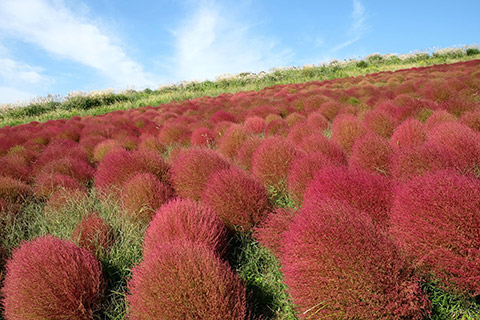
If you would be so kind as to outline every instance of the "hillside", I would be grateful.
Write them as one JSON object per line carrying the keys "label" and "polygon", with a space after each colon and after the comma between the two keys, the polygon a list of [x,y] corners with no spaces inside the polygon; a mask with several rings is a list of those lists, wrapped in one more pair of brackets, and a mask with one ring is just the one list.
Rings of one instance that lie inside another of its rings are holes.
{"label": "hillside", "polygon": [[385,55],[373,54],[361,60],[335,61],[317,66],[306,66],[299,68],[285,68],[257,74],[247,73],[231,76],[219,77],[216,81],[188,82],[162,87],[157,90],[129,91],[118,93],[108,90],[88,93],[80,92],[74,92],[67,97],[51,96],[36,99],[29,104],[23,105],[5,105],[0,107],[0,127],[7,125],[9,126],[36,121],[43,122],[55,119],[65,119],[73,116],[98,115],[117,110],[125,110],[149,105],[154,106],[173,101],[179,101],[204,96],[216,96],[223,93],[232,93],[251,90],[259,90],[272,85],[301,83],[311,81],[318,81],[363,75],[376,72],[389,71],[471,60],[480,58],[480,51],[475,47],[468,48],[449,48],[436,51],[430,54],[426,53],[419,53],[399,55]]}
{"label": "hillside", "polygon": [[34,105],[2,112],[4,126],[0,128],[0,285],[3,294],[0,319],[193,319],[232,320],[255,319],[289,320],[322,318],[371,319],[480,319],[480,73],[479,52],[463,53],[459,56],[445,53],[406,58],[373,56],[360,61],[278,71],[258,77],[244,75],[228,80],[180,85],[152,92],[80,97],[57,103]]}

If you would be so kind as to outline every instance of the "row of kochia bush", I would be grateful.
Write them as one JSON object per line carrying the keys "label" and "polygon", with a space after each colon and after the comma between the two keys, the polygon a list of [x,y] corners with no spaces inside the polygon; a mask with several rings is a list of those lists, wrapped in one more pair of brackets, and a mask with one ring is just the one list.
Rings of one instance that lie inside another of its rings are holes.
{"label": "row of kochia bush", "polygon": [[[480,179],[480,61],[315,83],[272,87],[261,91],[203,98],[99,116],[30,124],[0,129],[0,206],[3,223],[10,224],[30,201],[44,202],[44,214],[53,216],[67,199],[86,197],[93,184],[100,200],[117,198],[124,214],[136,223],[148,224],[143,246],[143,261],[134,266],[126,295],[129,319],[243,319],[249,315],[245,286],[228,264],[229,236],[235,232],[252,232],[261,245],[271,250],[279,259],[289,293],[300,318],[420,319],[431,312],[430,301],[422,289],[422,281],[433,281],[449,293],[476,298],[480,293]],[[95,213],[90,213],[80,222],[69,241],[47,236],[2,251],[14,250],[7,264],[2,294],[5,319],[90,319],[98,314],[108,281],[95,254],[110,247],[115,240],[107,223]],[[297,209],[277,207],[270,196],[290,196]]]}

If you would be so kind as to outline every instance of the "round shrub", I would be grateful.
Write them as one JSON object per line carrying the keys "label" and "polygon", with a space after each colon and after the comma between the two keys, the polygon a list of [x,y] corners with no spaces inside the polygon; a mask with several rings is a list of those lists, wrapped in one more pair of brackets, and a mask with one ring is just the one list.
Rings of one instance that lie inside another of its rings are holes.
{"label": "round shrub", "polygon": [[134,151],[118,150],[108,154],[99,164],[95,176],[95,187],[100,191],[106,193],[110,192],[117,193],[120,189],[122,185],[134,175],[138,173],[153,173],[159,178],[162,183],[170,184],[170,168],[160,154],[152,151]]}
{"label": "round shrub", "polygon": [[51,193],[43,208],[43,212],[45,216],[50,216],[55,215],[67,208],[73,203],[78,203],[89,196],[86,190],[76,189],[77,190],[72,190],[60,188]]}
{"label": "round shrub", "polygon": [[254,134],[258,134],[263,133],[266,125],[265,121],[263,118],[256,116],[252,116],[254,117],[249,117],[245,119],[244,126],[247,132]]}
{"label": "round shrub", "polygon": [[234,229],[235,226],[239,226],[243,231],[248,231],[265,217],[270,208],[268,194],[264,186],[258,181],[244,171],[233,166],[232,168],[219,171],[212,174],[205,184],[204,189],[201,195],[201,199],[205,204],[213,209],[228,228]]}
{"label": "round shrub", "polygon": [[187,145],[190,140],[191,131],[187,125],[182,124],[170,123],[165,123],[162,127],[159,132],[158,137],[159,142],[165,145],[176,144],[183,145]]}
{"label": "round shrub", "polygon": [[404,148],[418,146],[422,145],[426,140],[426,135],[423,123],[415,119],[407,119],[398,126],[395,130],[390,140],[390,144],[394,150],[398,150]]}
{"label": "round shrub", "polygon": [[31,181],[32,171],[27,162],[21,155],[11,154],[13,155],[7,155],[0,157],[0,176],[8,176],[17,179],[21,180],[27,183]]}
{"label": "round shrub", "polygon": [[272,137],[264,140],[260,146],[254,151],[252,158],[252,165],[251,170],[254,175],[259,178],[262,183],[267,187],[272,187],[282,192],[287,192],[287,183],[288,171],[293,160],[299,152],[293,143],[284,138],[278,137]]}
{"label": "round shrub", "polygon": [[87,162],[83,160],[77,158],[67,157],[57,159],[53,160],[41,167],[40,171],[35,173],[46,174],[61,174],[69,176],[82,183],[86,183],[87,181],[92,179],[94,175],[94,168]]}
{"label": "round shrub", "polygon": [[243,125],[237,124],[233,124],[228,128],[220,139],[218,143],[218,151],[225,156],[231,159],[233,159],[236,154],[238,149],[247,138],[247,134],[246,130]]}
{"label": "round shrub", "polygon": [[326,166],[335,164],[322,153],[320,152],[313,152],[315,153],[302,154],[298,156],[292,161],[288,174],[288,190],[291,197],[297,206],[300,206],[303,202],[303,196],[306,188],[309,183],[314,177],[315,173],[320,169]]}
{"label": "round shrub", "polygon": [[281,119],[276,119],[266,123],[269,123],[266,125],[265,132],[265,136],[267,137],[276,136],[280,136],[284,137],[288,135],[289,130],[289,126],[287,122],[284,119],[280,118]]}
{"label": "round shrub", "polygon": [[36,177],[34,191],[35,196],[41,199],[48,199],[56,190],[63,189],[72,190],[70,191],[78,190],[82,191],[86,193],[86,186],[70,176],[58,173],[41,173]]}
{"label": "round shrub", "polygon": [[246,314],[246,305],[245,288],[236,274],[232,271],[227,263],[222,261],[210,248],[201,244],[187,241],[180,241],[161,245],[156,249],[154,254],[142,262],[133,269],[132,276],[128,283],[128,289],[130,293],[127,297],[128,309],[127,319],[134,320],[180,319],[185,320],[202,319],[223,320],[228,319],[233,320],[244,319]]}
{"label": "round shrub", "polygon": [[411,276],[412,272],[397,251],[395,245],[382,231],[377,228],[368,215],[347,205],[345,202],[317,199],[309,202],[297,213],[283,237],[281,261],[286,284],[301,319],[326,318],[335,314],[335,318],[352,319],[421,319],[429,313],[429,302],[415,278]]}
{"label": "round shrub", "polygon": [[99,162],[104,159],[106,155],[113,150],[120,150],[124,149],[122,145],[116,140],[112,139],[106,139],[108,140],[104,140],[96,145],[93,150],[93,160],[97,162]]}
{"label": "round shrub", "polygon": [[316,133],[321,133],[322,131],[315,128],[307,123],[298,123],[291,128],[290,129],[287,138],[291,141],[296,144],[300,143],[304,138]]}
{"label": "round shrub", "polygon": [[391,173],[391,165],[393,153],[393,150],[388,141],[388,140],[375,134],[367,134],[355,142],[353,146],[351,155],[348,161],[350,167],[363,169],[377,173],[388,175]]}
{"label": "round shrub", "polygon": [[365,127],[371,132],[375,133],[382,137],[389,139],[392,135],[396,127],[396,122],[392,115],[384,111],[380,110],[372,110],[365,115],[364,122]]}
{"label": "round shrub", "polygon": [[264,221],[254,228],[254,237],[262,246],[267,248],[278,257],[280,257],[281,253],[283,233],[288,230],[289,226],[296,214],[296,210],[289,208],[278,208],[273,212],[269,213]]}
{"label": "round shrub", "polygon": [[183,239],[197,243],[201,243],[209,247],[221,256],[226,252],[227,246],[227,231],[224,224],[212,209],[194,200],[188,198],[182,199],[178,198],[168,202],[159,209],[150,223],[145,233],[145,237],[143,245],[143,254],[144,258],[148,258],[157,247],[167,243]]}
{"label": "round shrub", "polygon": [[320,152],[323,154],[334,163],[338,165],[342,165],[347,164],[345,152],[339,147],[337,143],[329,139],[323,134],[313,134],[303,138],[301,142],[298,145],[299,149],[307,153]]}
{"label": "round shrub", "polygon": [[100,264],[92,253],[87,250],[78,247],[72,243],[50,236],[44,236],[33,241],[24,243],[14,251],[11,258],[7,263],[5,281],[3,290],[4,302],[4,315],[6,319],[50,319],[54,320],[71,319],[91,320],[99,308],[105,286]]}
{"label": "round shrub", "polygon": [[348,154],[350,153],[354,143],[357,139],[363,136],[366,132],[366,131],[361,121],[356,116],[349,114],[344,114],[335,118],[335,119],[332,125],[332,133],[331,138]]}
{"label": "round shrub", "polygon": [[459,120],[459,122],[469,127],[477,132],[480,132],[480,110],[474,110],[476,111],[467,112],[463,114]]}
{"label": "round shrub", "polygon": [[425,123],[425,129],[428,131],[438,124],[446,122],[456,122],[456,117],[444,110],[437,110],[429,116]]}
{"label": "round shrub", "polygon": [[308,115],[307,120],[307,124],[319,132],[323,132],[323,131],[328,129],[329,127],[329,123],[326,117],[319,112],[313,112]]}
{"label": "round shrub", "polygon": [[480,294],[480,253],[478,247],[478,240],[480,236],[480,181],[476,178],[465,176],[450,170],[440,170],[412,179],[397,189],[391,216],[391,232],[399,246],[424,270],[435,278],[440,279],[446,288],[453,292],[476,296]]}
{"label": "round shrub", "polygon": [[188,149],[180,151],[173,161],[171,169],[172,177],[172,183],[175,190],[181,197],[190,197],[197,200],[200,198],[205,183],[213,172],[228,168],[232,165],[227,159],[213,150],[199,148],[201,149]]}
{"label": "round shrub", "polygon": [[232,114],[228,112],[222,111],[224,110],[219,110],[212,115],[209,122],[215,124],[227,121],[234,123],[235,121],[235,116]]}
{"label": "round shrub", "polygon": [[31,197],[33,194],[33,189],[28,185],[22,181],[11,177],[5,176],[0,176],[0,198],[4,199],[7,202],[14,204],[20,204]]}
{"label": "round shrub", "polygon": [[163,144],[159,141],[158,140],[156,136],[149,134],[147,134],[140,137],[140,141],[138,145],[138,150],[141,151],[152,151],[160,154],[165,152],[166,148],[164,144]]}
{"label": "round shrub", "polygon": [[250,170],[252,162],[252,158],[255,151],[260,145],[265,140],[256,136],[249,136],[244,142],[238,149],[237,151],[236,160],[244,169],[249,170]]}
{"label": "round shrub", "polygon": [[427,134],[427,143],[435,146],[444,157],[448,159],[452,168],[455,168],[463,172],[471,172],[480,168],[480,133],[477,132],[462,124],[454,122],[447,122],[436,125]]}
{"label": "round shrub", "polygon": [[71,239],[73,242],[95,254],[96,253],[101,251],[108,250],[112,246],[114,239],[113,229],[98,215],[98,213],[93,212],[83,217],[72,233]]}
{"label": "round shrub", "polygon": [[120,199],[123,207],[128,215],[135,219],[148,222],[150,221],[157,209],[173,197],[174,193],[170,186],[168,186],[163,183],[152,173],[137,173],[123,184]]}
{"label": "round shrub", "polygon": [[372,173],[364,170],[350,169],[343,167],[329,166],[321,169],[317,172],[314,178],[307,187],[304,196],[304,204],[313,199],[319,198],[324,199],[332,199],[340,201],[344,201],[356,209],[368,213],[371,217],[373,222],[382,226],[386,226],[389,219],[389,214],[393,200],[393,190],[394,186],[392,180],[382,175]]}
{"label": "round shrub", "polygon": [[207,147],[213,145],[215,141],[215,136],[212,130],[208,128],[204,127],[199,127],[194,130],[193,131],[190,137],[190,145],[195,146],[200,146]]}

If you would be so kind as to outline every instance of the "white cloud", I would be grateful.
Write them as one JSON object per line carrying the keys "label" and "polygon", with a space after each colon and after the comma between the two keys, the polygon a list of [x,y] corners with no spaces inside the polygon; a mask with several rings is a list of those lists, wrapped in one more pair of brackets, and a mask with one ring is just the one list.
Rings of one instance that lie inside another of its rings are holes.
{"label": "white cloud", "polygon": [[226,73],[235,74],[243,72],[256,72],[286,65],[290,62],[292,55],[291,49],[280,48],[276,42],[256,34],[251,24],[236,16],[234,8],[225,8],[216,3],[203,1],[194,11],[173,33],[175,37],[175,55],[172,59],[171,71],[177,80],[198,80],[211,79]]}
{"label": "white cloud", "polygon": [[0,105],[4,103],[19,103],[23,101],[29,101],[36,96],[34,93],[18,89],[13,87],[5,86],[0,86]]}
{"label": "white cloud", "polygon": [[[71,10],[67,8],[62,0],[1,0],[0,5],[0,29],[7,33],[9,37],[19,38],[26,42],[35,44],[50,53],[59,57],[75,61],[95,69],[108,79],[115,86],[144,86],[153,84],[152,77],[144,71],[141,65],[130,58],[120,46],[116,44],[94,24],[77,15]],[[79,11],[84,12],[81,6]]]}
{"label": "white cloud", "polygon": [[23,83],[29,85],[39,85],[43,83],[52,81],[48,77],[42,74],[44,70],[38,67],[33,67],[27,64],[22,63],[9,58],[3,57],[5,58],[0,57],[0,79],[6,82],[13,83]]}
{"label": "white cloud", "polygon": [[368,28],[366,21],[367,16],[365,8],[359,0],[353,0],[353,9],[351,17],[352,22],[349,29],[347,33],[348,39],[342,43],[334,47],[331,51],[336,52],[356,42],[362,38]]}

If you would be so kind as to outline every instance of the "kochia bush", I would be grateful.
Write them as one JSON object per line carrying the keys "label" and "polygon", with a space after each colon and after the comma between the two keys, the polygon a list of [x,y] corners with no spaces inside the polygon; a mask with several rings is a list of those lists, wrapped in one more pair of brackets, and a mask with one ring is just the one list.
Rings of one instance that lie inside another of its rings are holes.
{"label": "kochia bush", "polygon": [[391,231],[400,247],[404,250],[405,254],[414,259],[421,268],[435,278],[442,280],[444,286],[451,291],[476,296],[480,294],[480,253],[478,247],[478,240],[480,236],[480,181],[475,178],[461,175],[455,171],[441,170],[415,178],[401,186],[397,191],[391,215]]}
{"label": "kochia bush", "polygon": [[219,171],[212,174],[205,184],[204,189],[201,195],[201,200],[208,206],[212,208],[226,225],[233,230],[235,226],[239,226],[243,231],[247,231],[263,219],[270,209],[268,194],[262,183],[244,171],[233,166],[232,168]]}
{"label": "kochia bush", "polygon": [[388,178],[382,175],[359,169],[350,169],[343,167],[329,166],[318,170],[314,178],[307,187],[304,196],[304,203],[317,198],[344,201],[356,209],[368,213],[371,217],[374,223],[384,226],[388,223],[389,215],[393,200],[393,182]]}
{"label": "kochia bush", "polygon": [[114,239],[113,229],[97,213],[93,212],[85,216],[74,229],[71,238],[73,242],[95,254],[98,252],[108,250],[112,246]]}
{"label": "kochia bush", "polygon": [[13,252],[11,259],[7,262],[4,288],[3,289],[5,318],[11,320],[40,319],[50,319],[54,320],[71,319],[91,320],[98,309],[101,301],[105,285],[100,264],[91,252],[85,249],[80,248],[68,241],[61,240],[51,236],[44,236],[33,241],[24,243]]}
{"label": "kochia bush", "polygon": [[218,142],[218,151],[225,156],[231,159],[233,159],[242,143],[246,140],[247,136],[247,132],[243,125],[237,124],[232,124],[225,132]]}
{"label": "kochia bush", "polygon": [[161,182],[158,177],[151,173],[137,173],[124,183],[122,187],[122,191],[120,197],[122,205],[128,215],[135,219],[142,221],[149,222],[153,216],[156,210],[174,196],[174,193],[171,187]]}
{"label": "kochia bush", "polygon": [[348,154],[350,153],[354,143],[357,139],[363,136],[366,132],[363,123],[356,116],[349,114],[346,114],[336,117],[332,125],[332,134],[331,138]]}
{"label": "kochia bush", "polygon": [[391,165],[393,153],[393,149],[389,144],[388,140],[376,134],[367,134],[355,142],[352,149],[352,153],[349,159],[349,165],[353,168],[358,168],[368,170],[377,173],[388,175],[391,173]]}
{"label": "kochia bush", "polygon": [[244,319],[246,314],[246,305],[245,288],[236,274],[232,271],[227,263],[222,261],[210,248],[202,244],[190,242],[186,240],[163,244],[156,248],[154,253],[133,269],[132,276],[128,283],[128,289],[130,293],[127,298],[129,308],[127,318],[131,320],[155,320],[159,319],[184,320],[204,319],[221,320],[227,319],[232,320]]}
{"label": "kochia bush", "polygon": [[285,234],[282,243],[283,251],[281,255],[282,268],[290,294],[297,308],[301,319],[322,318],[335,315],[335,318],[350,319],[420,319],[429,312],[429,303],[416,279],[411,277],[412,272],[399,254],[394,244],[381,230],[377,228],[368,215],[340,201],[316,199],[307,203],[296,215]]}
{"label": "kochia bush", "polygon": [[205,183],[213,172],[228,168],[232,165],[227,159],[215,151],[208,149],[200,148],[198,149],[189,149],[183,150],[174,158],[171,169],[172,177],[172,183],[175,190],[181,197],[190,197],[197,200],[200,198]]}
{"label": "kochia bush", "polygon": [[251,170],[254,175],[260,179],[265,186],[269,187],[273,187],[278,190],[284,192],[287,190],[287,179],[289,167],[295,157],[299,152],[293,143],[284,138],[278,137],[265,139],[259,147],[255,151],[252,158],[252,165]]}
{"label": "kochia bush", "polygon": [[149,225],[145,233],[145,237],[143,247],[143,255],[145,259],[153,253],[156,248],[166,243],[184,239],[196,243],[201,243],[209,247],[220,255],[222,255],[226,252],[227,244],[227,231],[224,224],[212,209],[194,200],[187,198],[183,199],[177,198],[165,204],[158,210]]}
{"label": "kochia bush", "polygon": [[395,130],[393,134],[390,139],[390,144],[394,150],[404,149],[405,148],[419,146],[423,144],[426,140],[426,134],[424,124],[419,121],[415,119],[407,119],[398,126]]}

